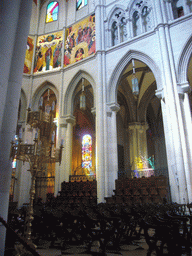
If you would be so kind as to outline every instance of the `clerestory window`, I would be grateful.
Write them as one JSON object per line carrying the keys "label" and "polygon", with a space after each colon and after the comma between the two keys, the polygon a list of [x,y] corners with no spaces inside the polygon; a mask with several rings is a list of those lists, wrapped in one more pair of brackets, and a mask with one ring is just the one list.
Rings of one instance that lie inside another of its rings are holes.
{"label": "clerestory window", "polygon": [[88,0],[76,0],[76,10],[78,10],[87,5]]}
{"label": "clerestory window", "polygon": [[173,14],[173,18],[176,19],[181,17],[192,12],[192,0],[171,0],[171,5]]}
{"label": "clerestory window", "polygon": [[54,1],[52,2],[50,2],[47,7],[46,19],[46,23],[47,23],[51,22],[56,21],[58,20],[59,4],[58,2]]}

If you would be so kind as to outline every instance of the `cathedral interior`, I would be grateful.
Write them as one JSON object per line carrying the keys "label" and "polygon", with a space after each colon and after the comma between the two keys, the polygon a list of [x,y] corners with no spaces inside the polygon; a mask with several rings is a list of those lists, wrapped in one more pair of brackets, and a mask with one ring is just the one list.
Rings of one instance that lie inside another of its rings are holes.
{"label": "cathedral interior", "polygon": [[[1,49],[0,82],[1,87],[0,136],[0,203],[0,255],[39,255],[40,251],[35,249],[34,243],[41,250],[41,241],[49,243],[50,248],[61,250],[62,255],[69,253],[68,249],[83,244],[86,248],[86,255],[103,255],[122,252],[123,248],[135,245],[135,240],[140,241],[137,249],[141,248],[141,241],[145,241],[144,255],[177,255],[191,255],[192,164],[192,124],[191,120],[192,106],[192,37],[191,33],[192,13],[192,1],[184,0],[160,0],[156,1],[120,0],[115,1],[109,0],[57,0],[21,0],[13,2],[3,0],[0,5],[2,16],[0,29],[2,36],[0,40]],[[97,241],[99,245],[99,251],[92,251]],[[10,242],[11,233],[16,237]]]}

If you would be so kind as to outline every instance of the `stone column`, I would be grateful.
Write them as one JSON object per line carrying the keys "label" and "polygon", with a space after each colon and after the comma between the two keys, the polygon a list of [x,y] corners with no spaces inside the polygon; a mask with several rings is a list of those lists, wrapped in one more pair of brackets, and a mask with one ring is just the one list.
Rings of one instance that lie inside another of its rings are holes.
{"label": "stone column", "polygon": [[[32,0],[24,0],[18,1],[4,0],[0,2],[1,14],[1,23],[0,30],[1,34],[0,41],[0,58],[1,56],[0,73],[1,80],[0,89],[1,108],[0,115],[0,167],[0,200],[1,204],[0,211],[0,215],[7,221],[8,204],[9,200],[9,192],[11,180],[11,161],[9,160],[10,150],[10,143],[15,133],[16,128],[18,108],[21,88],[24,62],[27,39],[29,31],[30,20],[32,5]],[[0,255],[4,255],[5,229],[0,223]]]}
{"label": "stone column", "polygon": [[129,124],[129,135],[130,141],[129,145],[130,149],[130,156],[131,170],[136,170],[137,168],[137,160],[141,158],[147,159],[148,158],[147,149],[147,143],[146,130],[148,129],[148,125],[145,123],[133,123]]}
{"label": "stone column", "polygon": [[117,140],[117,130],[116,115],[120,108],[119,104],[114,103],[110,103],[112,104],[107,104],[109,108],[107,115],[108,124],[107,128],[108,132],[107,139],[107,146],[108,158],[107,156],[108,166],[107,171],[105,189],[106,187],[106,194],[105,192],[106,197],[110,197],[113,195],[113,191],[115,188],[115,180],[118,179],[118,159]]}
{"label": "stone column", "polygon": [[69,179],[70,178],[66,176],[65,168],[66,164],[66,158],[65,160],[66,154],[66,138],[67,124],[65,118],[60,118],[59,121],[59,130],[58,135],[59,133],[60,142],[60,144],[63,139],[63,147],[62,154],[62,158],[60,166],[59,167],[57,163],[57,166],[55,174],[55,190],[54,194],[56,197],[58,193],[61,189],[61,183],[64,181],[68,181]]}
{"label": "stone column", "polygon": [[[181,111],[177,89],[175,65],[173,56],[172,52],[173,52],[171,41],[169,33],[169,27],[163,24],[161,0],[156,0],[158,1],[154,1],[155,9],[158,10],[156,15],[158,24],[157,28],[157,32],[159,39],[159,47],[161,55],[162,67],[163,95],[163,100],[165,104],[163,109],[166,109],[166,119],[167,125],[164,119],[164,129],[165,127],[169,130],[165,134],[166,146],[167,150],[168,162],[169,178],[172,174],[175,177],[177,184],[178,189],[171,191],[172,196],[177,194],[177,197],[175,198],[176,202],[181,203],[187,203],[189,199],[186,187],[187,186],[186,182],[185,163],[184,155],[183,154],[185,150],[185,140],[183,139],[184,133],[182,121]],[[166,142],[170,141],[170,137],[172,137],[171,144]]]}
{"label": "stone column", "polygon": [[69,115],[65,117],[65,118],[67,125],[66,135],[65,140],[66,140],[65,147],[66,147],[65,154],[65,162],[64,179],[65,181],[69,181],[69,175],[71,175],[72,165],[72,148],[73,130],[73,126],[75,123],[75,117],[70,115]]}
{"label": "stone column", "polygon": [[178,88],[179,98],[181,109],[183,121],[184,129],[184,136],[183,141],[184,139],[183,146],[183,156],[185,163],[185,169],[187,188],[188,194],[189,200],[188,198],[189,203],[192,202],[192,171],[191,173],[192,165],[192,135],[191,130],[192,132],[191,112],[189,100],[188,92],[190,92],[190,86],[187,81],[186,83],[182,84],[178,84]]}
{"label": "stone column", "polygon": [[97,189],[97,193],[98,203],[105,202],[104,198],[106,195],[105,185],[107,188],[106,181],[107,183],[106,176],[107,169],[106,156],[107,154],[105,146],[106,144],[106,132],[107,134],[106,123],[105,100],[106,99],[105,94],[105,86],[106,80],[105,73],[106,75],[105,66],[105,60],[104,47],[105,43],[104,28],[103,23],[104,25],[104,3],[103,5],[104,0],[96,0],[95,14],[97,22],[96,23],[96,34],[97,42],[96,47],[97,55],[96,53],[97,63],[97,74],[96,99],[96,169]]}

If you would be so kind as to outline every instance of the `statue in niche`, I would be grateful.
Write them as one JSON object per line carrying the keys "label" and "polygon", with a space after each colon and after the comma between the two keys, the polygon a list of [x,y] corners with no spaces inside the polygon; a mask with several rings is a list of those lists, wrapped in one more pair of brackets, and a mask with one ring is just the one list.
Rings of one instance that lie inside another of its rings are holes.
{"label": "statue in niche", "polygon": [[123,17],[121,18],[120,27],[120,42],[124,42],[127,38],[127,34],[126,21],[125,17]]}
{"label": "statue in niche", "polygon": [[150,30],[151,30],[152,26],[152,22],[150,13],[151,11],[147,6],[144,6],[143,10],[142,8],[142,17],[144,32],[146,32]]}
{"label": "statue in niche", "polygon": [[138,23],[140,22],[138,22],[140,17],[139,16],[138,11],[135,11],[133,14],[133,35],[135,36],[139,35],[139,28]]}
{"label": "statue in niche", "polygon": [[115,20],[112,25],[111,33],[112,37],[112,46],[116,45],[118,42],[118,30],[117,23]]}

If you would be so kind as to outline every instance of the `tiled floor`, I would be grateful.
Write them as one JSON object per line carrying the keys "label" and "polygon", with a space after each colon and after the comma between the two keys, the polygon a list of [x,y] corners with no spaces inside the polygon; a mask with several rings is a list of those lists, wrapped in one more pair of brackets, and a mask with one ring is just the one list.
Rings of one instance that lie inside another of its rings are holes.
{"label": "tiled floor", "polygon": [[107,249],[105,254],[100,252],[99,253],[99,248],[97,242],[92,246],[91,251],[92,252],[87,252],[87,250],[86,246],[82,245],[74,246],[68,246],[65,250],[53,249],[46,248],[37,250],[40,255],[43,256],[55,256],[66,255],[70,255],[93,256],[100,256],[104,255],[111,256],[121,256],[119,255],[126,256],[146,256],[147,254],[148,245],[146,244],[144,239],[139,240],[141,241],[135,241],[135,245],[121,245],[120,249],[119,251],[110,249],[109,248]]}

